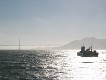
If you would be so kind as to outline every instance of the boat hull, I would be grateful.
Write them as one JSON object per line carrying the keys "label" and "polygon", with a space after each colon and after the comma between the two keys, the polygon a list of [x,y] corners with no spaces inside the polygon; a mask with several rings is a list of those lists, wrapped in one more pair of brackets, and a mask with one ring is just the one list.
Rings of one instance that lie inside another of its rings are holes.
{"label": "boat hull", "polygon": [[98,53],[88,52],[77,52],[77,56],[86,57],[98,57]]}

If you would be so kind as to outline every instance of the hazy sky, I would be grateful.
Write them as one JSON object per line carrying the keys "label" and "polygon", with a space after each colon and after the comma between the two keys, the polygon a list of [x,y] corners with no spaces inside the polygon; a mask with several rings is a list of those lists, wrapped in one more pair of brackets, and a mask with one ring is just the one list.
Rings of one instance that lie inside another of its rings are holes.
{"label": "hazy sky", "polygon": [[84,37],[89,37],[106,38],[106,0],[0,0],[0,45],[3,44],[18,44],[18,37],[21,36],[21,44],[46,45],[62,45],[66,44],[66,43],[76,39],[81,39]]}

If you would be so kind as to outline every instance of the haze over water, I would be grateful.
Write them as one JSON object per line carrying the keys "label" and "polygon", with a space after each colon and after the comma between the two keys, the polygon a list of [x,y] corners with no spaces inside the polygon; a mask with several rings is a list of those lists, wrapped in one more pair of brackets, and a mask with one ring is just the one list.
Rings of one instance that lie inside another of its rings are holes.
{"label": "haze over water", "polygon": [[[104,50],[99,51],[99,56],[94,58],[94,57],[85,58],[79,57],[77,55],[77,51],[75,50],[35,50],[35,47],[31,46],[30,47],[26,46],[23,47],[21,46],[21,50],[18,50],[20,46],[12,46],[15,45],[19,45],[19,35],[21,39],[20,41],[20,45],[35,45],[35,46],[40,45],[40,47],[47,46],[62,46],[71,41],[75,40],[79,40],[85,37],[93,37],[105,39],[106,37],[106,0],[0,0],[0,76],[0,80],[88,80],[106,80],[106,51]],[[1,46],[2,45],[9,45],[7,46]],[[27,50],[29,49],[33,49],[31,50]],[[14,50],[11,49],[16,49]]]}
{"label": "haze over water", "polygon": [[47,46],[45,45],[52,46],[61,46],[71,41],[75,40],[79,40],[85,37],[93,37],[105,39],[106,37],[106,13],[106,0],[46,0],[42,1],[38,0],[11,0],[3,1],[5,0],[0,0],[0,45],[17,45],[19,36],[21,37],[21,44],[26,45],[40,45]]}
{"label": "haze over water", "polygon": [[12,50],[6,51],[1,50],[0,53],[0,65],[1,63],[0,70],[0,80],[105,80],[106,78],[106,51],[104,50],[97,51],[99,52],[99,56],[97,57],[85,57],[87,58],[82,57],[78,57],[77,55],[77,51],[75,50],[25,50],[21,51],[17,50]]}

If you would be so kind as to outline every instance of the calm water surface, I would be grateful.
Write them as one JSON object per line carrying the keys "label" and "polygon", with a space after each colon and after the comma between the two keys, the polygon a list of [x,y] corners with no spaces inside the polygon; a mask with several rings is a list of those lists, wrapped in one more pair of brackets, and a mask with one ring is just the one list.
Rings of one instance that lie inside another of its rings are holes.
{"label": "calm water surface", "polygon": [[12,50],[6,51],[2,51],[1,49],[0,54],[0,80],[106,80],[106,51],[98,51],[99,53],[99,57],[85,57],[87,58],[82,57],[78,57],[77,55],[77,51],[73,50],[53,50],[29,50],[15,51],[17,50],[11,51]]}

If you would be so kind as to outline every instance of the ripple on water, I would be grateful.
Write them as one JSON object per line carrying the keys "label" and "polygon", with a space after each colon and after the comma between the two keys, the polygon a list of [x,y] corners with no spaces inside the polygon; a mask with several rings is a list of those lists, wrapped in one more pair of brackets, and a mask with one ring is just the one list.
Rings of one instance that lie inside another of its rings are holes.
{"label": "ripple on water", "polygon": [[43,50],[26,50],[20,51],[16,50],[10,50],[8,51],[0,51],[0,80],[88,80],[105,80],[106,78],[106,51],[104,51],[100,52],[99,57],[95,58],[87,58],[77,57],[76,52],[77,54],[77,51],[65,50],[57,50],[52,51],[48,50],[49,51]]}

